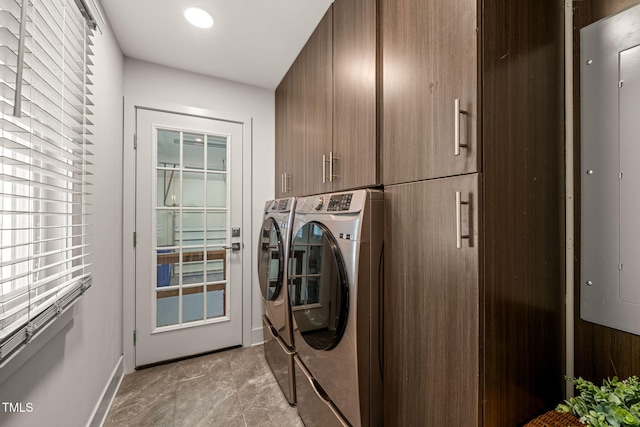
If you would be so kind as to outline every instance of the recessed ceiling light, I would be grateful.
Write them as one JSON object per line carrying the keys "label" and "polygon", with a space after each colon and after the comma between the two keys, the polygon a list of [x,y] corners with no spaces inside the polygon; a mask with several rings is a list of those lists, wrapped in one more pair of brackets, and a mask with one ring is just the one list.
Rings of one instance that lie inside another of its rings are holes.
{"label": "recessed ceiling light", "polygon": [[185,10],[184,15],[187,20],[193,25],[200,28],[210,28],[213,24],[213,20],[210,14],[202,9],[193,7]]}

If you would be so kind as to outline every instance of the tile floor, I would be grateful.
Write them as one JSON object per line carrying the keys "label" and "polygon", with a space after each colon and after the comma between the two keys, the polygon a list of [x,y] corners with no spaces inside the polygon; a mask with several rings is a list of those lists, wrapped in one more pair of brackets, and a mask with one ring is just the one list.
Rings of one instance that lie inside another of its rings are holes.
{"label": "tile floor", "polygon": [[265,359],[263,346],[248,348],[240,348],[141,370],[125,376],[104,423],[104,427],[150,426],[184,427],[207,426],[230,427],[303,427],[295,407],[290,406],[279,387]]}

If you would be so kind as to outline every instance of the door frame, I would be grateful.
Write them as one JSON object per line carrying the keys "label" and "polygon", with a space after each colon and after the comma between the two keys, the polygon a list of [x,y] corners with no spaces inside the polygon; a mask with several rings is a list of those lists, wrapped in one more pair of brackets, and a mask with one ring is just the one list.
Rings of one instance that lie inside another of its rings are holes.
{"label": "door frame", "polygon": [[135,229],[136,195],[135,190],[136,174],[136,153],[134,149],[137,118],[137,109],[143,109],[185,115],[236,123],[242,126],[242,209],[242,228],[241,237],[243,262],[242,267],[242,346],[250,346],[252,342],[252,268],[253,264],[252,249],[253,234],[251,214],[253,210],[252,201],[252,165],[253,121],[252,117],[222,113],[217,111],[168,103],[150,105],[146,102],[123,97],[123,237],[122,253],[123,279],[122,299],[123,303],[122,321],[123,339],[122,348],[125,374],[135,371],[135,360],[134,333],[136,325],[135,302],[135,251],[133,245],[133,237]]}

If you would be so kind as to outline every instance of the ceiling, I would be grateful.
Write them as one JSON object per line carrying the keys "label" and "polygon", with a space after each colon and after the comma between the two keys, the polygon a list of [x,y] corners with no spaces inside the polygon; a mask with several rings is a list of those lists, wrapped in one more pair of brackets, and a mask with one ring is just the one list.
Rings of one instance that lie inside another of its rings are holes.
{"label": "ceiling", "polygon": [[[275,89],[333,0],[101,0],[102,7],[125,56],[180,69],[270,89]],[[185,20],[183,13],[187,7],[199,7],[209,12],[215,21],[213,27],[208,29],[198,29]]]}

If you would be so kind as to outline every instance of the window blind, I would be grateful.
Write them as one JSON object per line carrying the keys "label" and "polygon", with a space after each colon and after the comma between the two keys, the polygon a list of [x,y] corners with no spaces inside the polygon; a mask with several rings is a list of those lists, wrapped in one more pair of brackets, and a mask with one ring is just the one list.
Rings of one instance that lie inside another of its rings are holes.
{"label": "window blind", "polygon": [[0,0],[0,364],[8,360],[91,286],[91,276],[88,263],[87,208],[90,195],[90,127],[91,41],[92,31],[85,17],[87,9],[78,7],[77,0]]}

